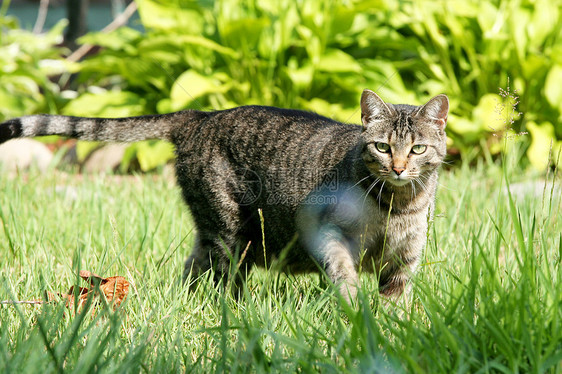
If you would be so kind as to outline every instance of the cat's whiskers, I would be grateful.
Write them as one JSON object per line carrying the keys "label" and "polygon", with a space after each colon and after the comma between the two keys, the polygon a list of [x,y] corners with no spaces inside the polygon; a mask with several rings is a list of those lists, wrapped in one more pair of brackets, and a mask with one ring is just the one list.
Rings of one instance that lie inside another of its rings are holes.
{"label": "cat's whiskers", "polygon": [[379,178],[377,178],[369,187],[366,192],[365,195],[363,202],[363,206],[365,203],[367,198],[372,190],[378,182],[380,182],[381,179]]}
{"label": "cat's whiskers", "polygon": [[361,183],[362,182],[366,180],[371,177],[375,176],[375,173],[371,173],[371,174],[363,178],[356,183],[348,189],[351,189],[355,187]]}
{"label": "cat's whiskers", "polygon": [[[450,191],[454,191],[456,192],[459,190],[457,189],[451,188],[443,184],[438,181],[437,184],[439,187],[444,188]],[[430,175],[425,174],[420,176],[424,177],[424,181],[427,182],[429,180],[430,176]]]}
{"label": "cat's whiskers", "polygon": [[383,184],[382,184],[378,194],[378,204],[380,208],[380,204],[381,194],[385,184],[386,180],[383,180]]}
{"label": "cat's whiskers", "polygon": [[425,182],[429,181],[430,176],[426,174],[419,174],[418,178],[421,180],[423,180]]}
{"label": "cat's whiskers", "polygon": [[428,190],[427,189],[427,186],[423,180],[422,181],[422,176],[420,175],[419,177],[414,180],[421,186],[424,191]]}

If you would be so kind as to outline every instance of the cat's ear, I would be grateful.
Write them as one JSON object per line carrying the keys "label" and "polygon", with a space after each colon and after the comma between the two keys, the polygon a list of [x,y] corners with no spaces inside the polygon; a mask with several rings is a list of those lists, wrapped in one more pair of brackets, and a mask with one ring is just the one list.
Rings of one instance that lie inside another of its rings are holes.
{"label": "cat's ear", "polygon": [[361,117],[363,125],[367,127],[371,121],[379,117],[383,117],[392,115],[392,111],[389,107],[377,94],[370,90],[366,89],[362,92],[361,101],[361,110],[362,112]]}
{"label": "cat's ear", "polygon": [[431,99],[424,105],[417,110],[416,116],[421,117],[434,123],[437,124],[440,130],[443,131],[445,127],[447,121],[449,108],[449,101],[447,96],[443,94],[435,96]]}

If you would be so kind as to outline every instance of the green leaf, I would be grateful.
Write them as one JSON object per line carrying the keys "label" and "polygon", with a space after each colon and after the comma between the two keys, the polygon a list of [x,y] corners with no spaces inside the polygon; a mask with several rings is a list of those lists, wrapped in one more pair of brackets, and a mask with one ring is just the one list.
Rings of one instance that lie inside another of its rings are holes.
{"label": "green leaf", "polygon": [[38,66],[40,72],[46,76],[61,75],[66,73],[75,71],[79,68],[79,64],[65,60],[53,59],[43,59],[39,61]]}
{"label": "green leaf", "polygon": [[157,113],[161,113],[160,114],[173,112],[175,111],[170,98],[166,98],[159,100],[156,105],[156,107]]}
{"label": "green leaf", "polygon": [[145,101],[141,97],[131,92],[125,91],[109,91],[99,94],[87,93],[83,94],[70,102],[63,108],[62,113],[66,115],[85,117],[105,117],[110,118],[135,116],[144,114]]}
{"label": "green leaf", "polygon": [[272,22],[267,18],[241,18],[243,19],[231,20],[225,20],[219,25],[220,35],[222,41],[224,45],[231,47],[237,50],[250,47],[253,49],[258,43],[262,33],[270,24]]}
{"label": "green leaf", "polygon": [[527,24],[526,30],[528,30],[530,43],[537,48],[541,47],[548,36],[556,31],[559,26],[560,7],[560,3],[555,2],[548,0],[536,0],[530,24]]}
{"label": "green leaf", "polygon": [[171,91],[170,97],[172,110],[179,110],[184,108],[194,101],[203,96],[212,93],[224,93],[230,89],[230,84],[224,84],[213,76],[208,77],[200,74],[193,70],[188,70],[180,75],[173,85]]}
{"label": "green leaf", "polygon": [[[539,125],[533,121],[529,121],[526,125],[528,130],[532,137],[531,145],[527,151],[527,155],[532,166],[539,170],[544,170],[548,165],[551,147],[555,150],[560,149],[560,145],[556,141],[555,137],[554,126],[549,122],[544,122]],[[552,153],[556,155],[556,152]]]}
{"label": "green leaf", "polygon": [[126,148],[122,158],[121,161],[119,168],[120,172],[125,173],[129,170],[132,161],[136,159],[139,141],[130,145]]}
{"label": "green leaf", "polygon": [[317,113],[324,116],[338,120],[343,122],[359,124],[361,119],[361,111],[357,108],[345,108],[340,104],[330,103],[324,100],[318,98],[314,98],[314,99],[307,101],[302,100],[300,103],[301,106],[306,109]]}
{"label": "green leaf", "polygon": [[151,140],[149,141],[144,141],[136,143],[137,151],[136,155],[140,166],[143,171],[148,171],[164,164],[175,157],[174,150],[174,146],[170,143],[163,141],[157,141]]}
{"label": "green leaf", "polygon": [[[2,120],[10,118],[22,116],[31,113],[36,112],[42,104],[43,99],[37,100],[29,96],[29,93],[19,91],[15,91],[12,89],[7,89],[3,85],[0,89],[0,107],[0,119]],[[0,84],[2,84],[2,79],[0,79]]]}
{"label": "green leaf", "polygon": [[350,55],[338,49],[330,49],[320,56],[318,63],[316,67],[319,71],[334,73],[346,73],[350,72],[357,73],[361,71],[361,67],[357,61]]}
{"label": "green leaf", "polygon": [[63,33],[68,24],[68,20],[66,19],[61,19],[61,20],[57,22],[54,26],[52,26],[46,34],[44,34],[45,41],[46,41],[50,44],[59,44],[63,42]]}
{"label": "green leaf", "polygon": [[481,136],[482,132],[479,124],[476,124],[475,122],[465,118],[459,117],[453,115],[449,115],[448,123],[447,124],[447,128],[457,134],[462,135],[462,139],[466,141],[467,143],[477,141]]}
{"label": "green leaf", "polygon": [[521,25],[528,25],[530,22],[531,15],[529,10],[524,8],[515,8],[512,13],[509,19],[512,32],[511,37],[515,47],[516,53],[518,57],[520,62],[524,61],[526,52],[528,48],[529,37],[526,31],[526,27],[521,27]]}
{"label": "green leaf", "polygon": [[91,153],[102,146],[103,143],[99,142],[87,141],[79,141],[76,145],[76,152],[77,158],[80,163],[84,162]]}
{"label": "green leaf", "polygon": [[151,0],[137,0],[138,10],[142,23],[146,28],[164,31],[175,32],[179,31],[190,34],[198,35],[203,33],[204,24],[205,20],[202,16],[200,10],[195,2],[192,3],[192,9],[187,8],[171,2],[164,3]]}
{"label": "green leaf", "polygon": [[307,63],[301,67],[298,66],[298,62],[296,58],[291,58],[285,69],[287,75],[295,86],[300,89],[306,88],[310,86],[312,82],[314,75],[314,69],[311,64]]}
{"label": "green leaf", "polygon": [[478,24],[480,29],[486,31],[485,36],[487,38],[491,38],[495,36],[495,33],[497,33],[501,30],[494,30],[494,25],[498,22],[498,9],[490,2],[481,2],[480,7],[480,11],[477,12],[477,17]]}
{"label": "green leaf", "polygon": [[118,51],[132,48],[132,44],[143,37],[143,34],[138,31],[128,27],[121,27],[110,33],[102,32],[91,32],[83,36],[78,39],[79,43],[84,44],[90,44],[112,49]]}
{"label": "green leaf", "polygon": [[550,70],[547,75],[545,84],[544,89],[545,97],[552,107],[559,109],[560,112],[562,112],[562,65],[554,65]]}
{"label": "green leaf", "polygon": [[351,8],[344,6],[338,6],[334,11],[332,20],[331,25],[331,30],[332,37],[349,31],[353,25],[355,19],[358,13],[357,9]]}
{"label": "green leaf", "polygon": [[229,56],[233,58],[239,58],[239,53],[232,49],[221,45],[209,39],[200,36],[188,35],[180,37],[179,42],[187,46],[192,45],[200,46],[210,50],[213,50],[221,54]]}
{"label": "green leaf", "polygon": [[477,106],[473,110],[472,117],[477,130],[482,131],[500,131],[510,126],[508,115],[508,108],[504,105],[504,101],[498,94],[487,94],[482,96]]}
{"label": "green leaf", "polygon": [[525,78],[531,80],[540,75],[551,65],[550,59],[543,55],[532,54],[528,56],[522,65],[523,74]]}
{"label": "green leaf", "polygon": [[240,54],[233,49],[223,46],[207,38],[196,35],[178,35],[169,33],[164,35],[152,36],[139,43],[139,53],[143,54],[157,52],[163,49],[170,51],[176,49],[175,53],[179,56],[179,52],[192,47],[197,46],[234,58],[238,58]]}

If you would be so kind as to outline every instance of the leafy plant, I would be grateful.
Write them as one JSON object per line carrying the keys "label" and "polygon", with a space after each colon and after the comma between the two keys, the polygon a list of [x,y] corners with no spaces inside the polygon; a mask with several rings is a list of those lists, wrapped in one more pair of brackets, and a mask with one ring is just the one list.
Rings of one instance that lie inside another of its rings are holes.
{"label": "leafy plant", "polygon": [[[470,1],[465,3],[416,1],[402,4],[403,17],[393,17],[391,23],[400,33],[404,39],[404,45],[416,47],[416,57],[409,62],[401,72],[413,77],[412,85],[428,92],[447,92],[453,101],[453,114],[449,123],[450,134],[456,147],[466,154],[473,147],[498,153],[499,149],[495,145],[499,139],[492,134],[503,135],[511,129],[517,132],[531,131],[532,139],[525,141],[534,143],[527,153],[532,165],[543,169],[548,161],[540,157],[536,150],[550,147],[537,132],[535,121],[548,128],[559,122],[562,115],[561,105],[562,91],[559,84],[562,68],[562,61],[559,56],[562,49],[562,10],[558,4],[546,0],[530,1],[515,1],[497,0],[484,2]],[[513,123],[502,118],[505,114],[498,115],[496,108],[505,104],[503,99],[497,95],[499,88],[509,89],[511,80],[512,92],[516,90],[518,98],[518,110],[522,115]],[[562,127],[555,125],[551,140],[562,139]]]}
{"label": "leafy plant", "polygon": [[[124,26],[110,33],[89,33],[80,41],[101,47],[100,51],[72,68],[80,74],[72,87],[80,94],[62,112],[86,115],[95,100],[109,104],[93,114],[112,116],[170,112],[187,108],[217,110],[240,105],[257,104],[307,109],[348,122],[360,123],[359,98],[363,88],[375,89],[387,101],[397,103],[422,103],[435,94],[447,93],[451,100],[451,111],[448,126],[450,152],[472,160],[476,154],[493,160],[504,147],[502,139],[513,134],[530,133],[520,139],[527,155],[523,162],[540,169],[547,165],[546,148],[554,161],[562,145],[562,89],[559,83],[562,76],[562,10],[557,3],[547,0],[498,0],[455,2],[417,0],[406,2],[375,0],[326,1],[218,0],[213,2],[180,0],[141,0],[137,2],[144,33]],[[17,91],[16,86],[30,95],[16,94],[6,100],[4,117],[39,111],[56,112],[65,102],[59,88],[43,76],[24,73],[34,77],[31,85],[9,83],[2,86],[8,93]],[[173,156],[168,149],[162,157],[148,155],[162,147],[153,142],[146,146],[132,146],[128,155],[145,155],[161,164]],[[517,94],[517,114],[507,122],[503,108],[513,104],[500,95],[500,88]],[[23,53],[22,62],[31,61],[32,68],[41,54],[34,52],[32,58]],[[9,80],[21,80],[18,75],[9,73]],[[50,55],[61,53],[56,49],[48,49]],[[126,100],[111,100],[121,94]],[[13,59],[5,57],[4,67]]]}
{"label": "leafy plant", "polygon": [[[361,90],[367,87],[377,90],[389,102],[422,102],[430,96],[445,92],[451,99],[449,130],[452,151],[465,155],[483,151],[493,156],[501,150],[501,136],[511,129],[516,132],[530,131],[528,159],[536,167],[544,167],[546,162],[536,150],[546,148],[538,130],[562,139],[562,130],[553,126],[561,116],[559,78],[562,70],[558,52],[562,50],[560,35],[562,18],[559,7],[553,1],[471,1],[463,3],[417,1],[398,3],[379,1],[322,2],[297,0],[289,2],[220,0],[212,4],[176,1],[143,0],[138,2],[141,20],[146,29],[144,34],[125,28],[108,35],[90,34],[82,40],[105,47],[102,52],[82,63],[81,78],[83,82],[105,85],[115,84],[125,90],[130,90],[146,100],[146,111],[163,113],[187,108],[218,109],[247,104],[258,104],[304,108],[343,120],[359,123],[358,101]],[[518,110],[523,114],[507,125],[498,108],[505,104],[497,89],[507,87],[510,79],[520,98]]]}
{"label": "leafy plant", "polygon": [[55,46],[62,41],[62,33],[67,21],[61,21],[46,34],[38,35],[20,29],[18,23],[14,18],[4,15],[0,11],[0,120],[38,112],[49,113],[55,113],[66,101],[61,93],[60,86],[48,78],[67,73],[71,65],[60,56],[64,49]]}

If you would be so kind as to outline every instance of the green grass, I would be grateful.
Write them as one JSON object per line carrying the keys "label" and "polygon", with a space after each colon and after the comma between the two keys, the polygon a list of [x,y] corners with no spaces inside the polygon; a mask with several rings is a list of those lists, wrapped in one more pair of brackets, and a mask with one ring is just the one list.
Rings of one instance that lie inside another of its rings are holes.
{"label": "green grass", "polygon": [[[132,283],[128,300],[117,313],[102,309],[73,316],[61,305],[0,305],[0,372],[35,372],[40,368],[48,372],[216,372],[418,372],[423,373],[562,372],[562,221],[559,216],[562,202],[560,176],[550,175],[537,196],[515,193],[518,183],[537,182],[541,187],[545,176],[534,176],[511,167],[475,163],[442,173],[435,220],[428,236],[428,245],[413,288],[413,301],[404,311],[397,307],[377,308],[376,277],[363,275],[363,291],[356,309],[345,306],[320,281],[318,275],[288,276],[259,270],[250,275],[245,296],[237,301],[216,290],[208,276],[192,294],[178,284],[183,264],[194,241],[192,221],[180,198],[179,191],[170,178],[159,174],[128,177],[68,175],[58,171],[41,174],[33,171],[0,178],[0,300],[39,300],[44,291],[65,292],[71,284],[82,284],[75,275],[78,269],[90,270],[103,276],[123,275]],[[504,174],[514,190],[511,202]]]}

